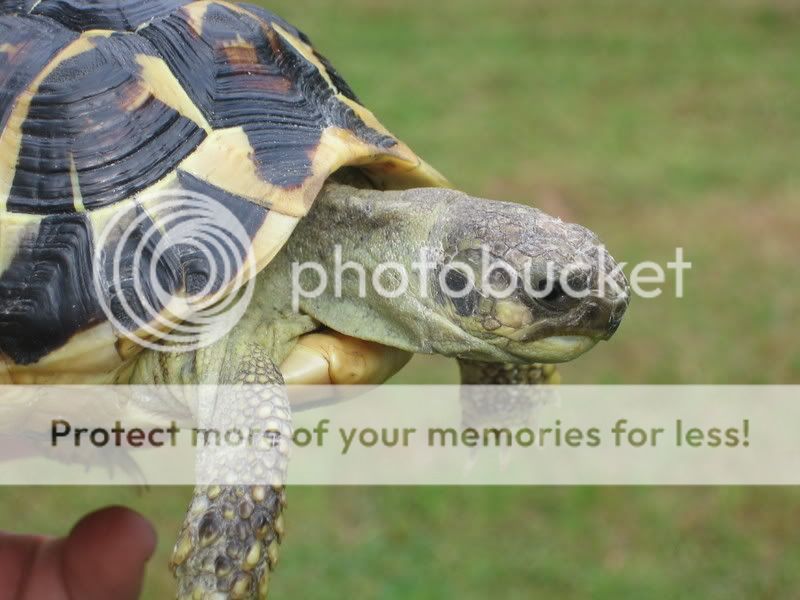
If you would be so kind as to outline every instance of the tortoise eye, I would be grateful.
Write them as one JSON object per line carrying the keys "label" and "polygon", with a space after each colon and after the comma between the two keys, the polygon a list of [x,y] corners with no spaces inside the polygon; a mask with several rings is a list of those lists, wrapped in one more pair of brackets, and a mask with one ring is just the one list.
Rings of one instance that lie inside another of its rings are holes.
{"label": "tortoise eye", "polygon": [[561,286],[558,282],[554,282],[550,291],[542,299],[543,301],[554,304],[558,303],[566,299],[567,297],[564,291]]}
{"label": "tortoise eye", "polygon": [[465,289],[469,283],[469,280],[466,275],[454,268],[449,268],[449,266],[445,277],[445,281],[448,291],[459,293]]}
{"label": "tortoise eye", "polygon": [[543,292],[547,288],[549,280],[546,277],[541,279],[535,279],[532,282],[532,289],[538,292]]}

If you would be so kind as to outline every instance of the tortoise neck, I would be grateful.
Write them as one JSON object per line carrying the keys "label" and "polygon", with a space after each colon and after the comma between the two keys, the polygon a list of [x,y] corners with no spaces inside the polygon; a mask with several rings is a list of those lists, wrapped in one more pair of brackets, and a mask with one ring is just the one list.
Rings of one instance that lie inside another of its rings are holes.
{"label": "tortoise neck", "polygon": [[[283,272],[290,271],[294,308],[311,316],[329,327],[345,334],[410,351],[426,353],[443,350],[434,340],[445,332],[455,335],[452,325],[445,323],[428,291],[430,278],[436,276],[434,259],[423,264],[435,241],[431,239],[433,230],[453,197],[460,194],[451,190],[428,188],[400,191],[384,191],[356,188],[328,182],[309,213],[298,226],[285,248]],[[327,285],[319,286],[321,275]]]}
{"label": "tortoise neck", "polygon": [[[400,263],[415,258],[419,248],[424,247],[429,241],[431,232],[441,213],[446,210],[449,200],[461,193],[439,188],[420,188],[398,191],[385,191],[368,188],[363,188],[329,182],[323,188],[310,212],[298,230],[299,236],[294,239],[299,242],[310,237],[315,244],[319,243],[321,233],[343,249],[347,246],[350,251],[346,254],[352,260],[361,259],[365,264],[377,257],[384,261],[390,255]],[[303,232],[313,232],[308,237]]]}

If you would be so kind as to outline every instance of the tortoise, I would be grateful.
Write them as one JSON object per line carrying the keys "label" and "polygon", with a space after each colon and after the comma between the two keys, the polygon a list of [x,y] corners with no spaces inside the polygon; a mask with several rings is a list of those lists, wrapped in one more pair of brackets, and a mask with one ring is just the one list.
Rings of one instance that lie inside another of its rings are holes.
{"label": "tortoise", "polygon": [[[255,5],[202,0],[2,0],[0,10],[0,383],[194,384],[381,383],[402,367],[412,353],[435,353],[460,359],[463,383],[542,383],[557,377],[551,364],[573,359],[616,331],[628,304],[628,284],[593,232],[526,206],[473,198],[450,188],[448,181],[381,125],[307,36],[279,17]],[[283,531],[284,488],[265,485],[197,485],[171,559],[180,598],[265,598]],[[332,271],[350,260],[373,270],[386,263],[413,268],[422,248],[432,276],[412,282],[401,296],[361,290],[357,272],[346,270],[339,288],[298,296],[297,286],[308,289],[313,273],[296,268],[312,261]],[[253,295],[225,335],[201,347],[186,347],[168,337],[193,311],[190,301],[237,297],[246,286]],[[223,226],[244,231],[245,238],[221,251],[198,252],[191,239],[172,235],[182,220],[181,201],[198,196],[208,201]],[[288,410],[275,405],[274,391],[259,391],[236,418],[256,423],[268,417],[288,422]],[[566,281],[582,294],[569,294],[552,274],[578,262],[584,265]],[[487,253],[509,267],[485,273]],[[503,298],[490,293],[498,282],[511,289]]]}

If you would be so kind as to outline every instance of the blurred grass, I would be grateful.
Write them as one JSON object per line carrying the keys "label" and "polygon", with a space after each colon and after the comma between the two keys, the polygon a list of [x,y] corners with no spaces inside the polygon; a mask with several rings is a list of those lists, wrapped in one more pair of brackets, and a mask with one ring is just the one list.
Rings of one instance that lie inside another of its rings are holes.
{"label": "blurred grass", "polygon": [[[800,225],[800,35],[800,5],[789,0],[613,1],[454,0],[390,2],[347,0],[327,4],[281,0],[268,6],[306,31],[386,125],[469,193],[533,204],[598,231],[619,260],[666,262],[679,244],[695,266],[688,276],[686,297],[635,301],[615,339],[562,369],[567,383],[800,383],[800,362],[797,260]],[[794,598],[800,585],[800,550],[795,533],[800,517],[800,492],[791,489],[439,488],[292,488],[286,542],[274,584],[275,598],[589,598]],[[0,490],[4,527],[62,533],[85,511],[114,501],[129,504],[155,520],[162,540],[149,574],[144,598],[168,598],[172,582],[164,566],[189,491],[157,489],[144,493],[115,489],[29,489]],[[417,359],[395,380],[403,382],[455,382],[457,375],[451,360]]]}

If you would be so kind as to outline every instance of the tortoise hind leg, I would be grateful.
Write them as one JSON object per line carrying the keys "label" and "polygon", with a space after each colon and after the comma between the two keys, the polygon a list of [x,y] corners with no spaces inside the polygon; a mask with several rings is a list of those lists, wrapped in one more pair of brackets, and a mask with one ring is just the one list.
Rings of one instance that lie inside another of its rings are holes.
{"label": "tortoise hind leg", "polygon": [[259,450],[248,448],[240,452],[198,449],[198,475],[204,483],[223,482],[231,485],[197,485],[172,554],[171,565],[178,582],[178,599],[265,599],[268,593],[270,572],[277,562],[279,545],[284,533],[282,512],[287,502],[283,485],[291,434],[289,406],[281,374],[261,344],[245,341],[228,348],[222,361],[213,360],[206,367],[211,374],[218,374],[219,386],[208,411],[199,408],[198,424],[202,432],[206,427],[225,432],[232,429],[268,433],[267,444]]}

